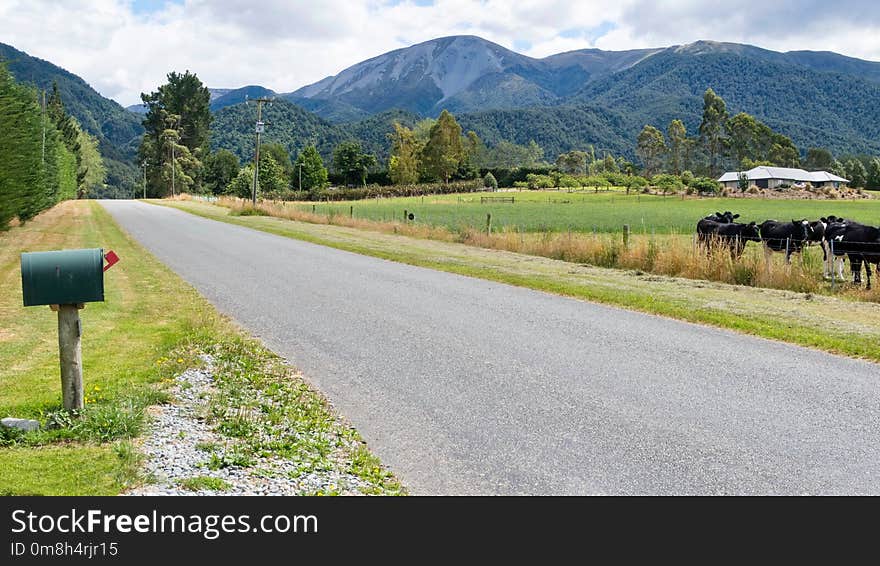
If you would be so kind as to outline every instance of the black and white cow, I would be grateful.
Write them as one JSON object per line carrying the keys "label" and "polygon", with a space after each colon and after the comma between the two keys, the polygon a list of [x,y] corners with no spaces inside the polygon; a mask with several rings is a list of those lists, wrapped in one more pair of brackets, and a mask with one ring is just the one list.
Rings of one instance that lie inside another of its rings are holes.
{"label": "black and white cow", "polygon": [[832,215],[821,218],[817,221],[810,222],[811,232],[809,238],[809,242],[819,242],[823,251],[823,277],[826,279],[830,278],[831,274],[834,270],[836,257],[840,258],[838,270],[841,279],[843,279],[843,253],[832,254],[827,236],[829,230],[838,224],[844,222],[844,219]]}
{"label": "black and white cow", "polygon": [[835,256],[841,256],[845,254],[849,259],[855,285],[861,285],[861,268],[864,263],[867,277],[867,289],[871,289],[871,264],[877,265],[878,275],[880,275],[880,228],[861,224],[848,220],[830,223],[826,229],[826,238]]}
{"label": "black and white cow", "polygon": [[748,241],[760,242],[761,240],[757,225],[754,221],[748,224],[729,222],[720,222],[703,218],[697,224],[698,241],[707,247],[707,252],[711,252],[713,244],[728,248],[732,258],[736,259],[741,256]]}
{"label": "black and white cow", "polygon": [[787,222],[780,222],[773,220],[768,220],[759,225],[760,236],[765,246],[765,254],[769,257],[771,251],[786,252],[786,263],[791,263],[791,253],[800,252],[805,244],[810,240],[812,230],[809,221],[804,219]]}

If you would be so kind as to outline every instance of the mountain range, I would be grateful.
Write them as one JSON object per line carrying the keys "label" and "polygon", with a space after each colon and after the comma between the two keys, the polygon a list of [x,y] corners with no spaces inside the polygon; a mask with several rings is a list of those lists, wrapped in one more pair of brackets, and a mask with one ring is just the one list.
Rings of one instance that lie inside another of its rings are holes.
{"label": "mountain range", "polygon": [[[423,117],[435,117],[444,108],[454,113],[465,130],[474,130],[489,146],[503,139],[523,144],[534,138],[551,161],[558,153],[589,146],[634,157],[635,136],[646,123],[664,130],[672,119],[682,119],[693,136],[700,122],[703,92],[710,87],[726,100],[730,114],[746,111],[792,139],[800,148],[827,147],[837,154],[880,153],[880,63],[856,59],[829,52],[797,51],[782,53],[741,44],[700,41],[686,45],[624,51],[576,50],[539,59],[528,57],[475,36],[455,36],[436,39],[376,56],[290,93],[277,93],[259,84],[236,88],[212,88],[212,146],[231,149],[245,159],[252,154],[254,110],[241,102],[258,97],[273,97],[277,102],[266,109],[267,141],[278,141],[293,151],[314,142],[326,157],[340,140],[355,138],[382,157],[388,154],[387,134],[395,120],[411,125]],[[133,156],[142,130],[139,104],[125,109],[95,92],[82,79],[50,63],[0,43],[0,60],[6,60],[15,78],[47,89],[56,80],[69,110],[89,132],[99,137],[103,154],[125,168]]]}
{"label": "mountain range", "polygon": [[[672,119],[682,119],[693,135],[701,120],[703,92],[711,87],[726,101],[731,115],[744,110],[791,138],[800,148],[827,147],[837,154],[880,153],[880,63],[856,59],[829,52],[797,51],[782,53],[742,44],[700,41],[688,45],[614,52],[589,49],[567,52],[540,59],[530,58],[475,36],[455,36],[433,40],[380,55],[290,93],[259,92],[291,102],[347,132],[359,130],[360,121],[395,109],[417,116],[435,117],[443,108],[452,111],[465,129],[472,129],[490,145],[504,139],[524,144],[534,138],[551,160],[562,151],[592,147],[634,157],[635,137],[646,123],[664,130]],[[232,90],[211,102],[217,114],[245,112],[234,105],[248,92]],[[241,151],[219,127],[215,145]],[[286,143],[286,121],[273,123],[277,141]],[[372,137],[384,139],[379,157],[386,153],[388,127]],[[341,136],[326,126],[329,140]]]}

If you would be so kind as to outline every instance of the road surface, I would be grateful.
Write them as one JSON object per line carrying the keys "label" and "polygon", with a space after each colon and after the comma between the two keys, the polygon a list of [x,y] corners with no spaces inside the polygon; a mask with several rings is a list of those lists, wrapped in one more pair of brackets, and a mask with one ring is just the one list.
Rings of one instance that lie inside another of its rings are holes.
{"label": "road surface", "polygon": [[123,228],[227,314],[300,369],[360,431],[376,454],[417,494],[880,494],[880,366],[762,339],[505,285],[367,257],[201,218],[177,210],[131,201],[104,201],[104,205]]}

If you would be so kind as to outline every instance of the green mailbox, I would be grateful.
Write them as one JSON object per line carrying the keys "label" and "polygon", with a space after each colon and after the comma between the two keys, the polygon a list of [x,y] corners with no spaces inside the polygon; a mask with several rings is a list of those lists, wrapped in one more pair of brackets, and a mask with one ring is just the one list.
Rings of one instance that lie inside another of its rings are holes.
{"label": "green mailbox", "polygon": [[102,249],[81,249],[54,251],[21,253],[22,283],[24,306],[79,304],[90,302],[104,301],[104,254]]}

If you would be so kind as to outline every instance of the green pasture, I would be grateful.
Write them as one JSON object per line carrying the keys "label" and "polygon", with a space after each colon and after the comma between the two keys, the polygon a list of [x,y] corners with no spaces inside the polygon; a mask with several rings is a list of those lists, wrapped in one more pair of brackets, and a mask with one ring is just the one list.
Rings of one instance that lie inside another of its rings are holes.
{"label": "green pasture", "polygon": [[[699,219],[713,212],[729,210],[741,215],[740,220],[761,222],[768,219],[787,220],[835,215],[874,225],[880,224],[880,199],[850,200],[787,200],[748,198],[707,198],[634,194],[627,195],[621,192],[521,191],[375,199],[347,202],[301,203],[289,204],[305,211],[314,211],[320,214],[338,214],[379,221],[403,220],[405,210],[415,215],[415,222],[458,230],[467,227],[485,228],[487,214],[491,214],[493,229],[507,228],[529,232],[550,231],[599,232],[621,232],[623,224],[629,224],[633,233],[692,233]],[[484,197],[514,197],[514,203],[480,202]]]}

